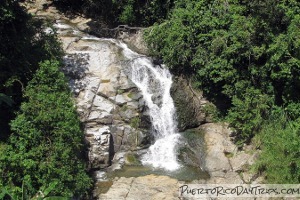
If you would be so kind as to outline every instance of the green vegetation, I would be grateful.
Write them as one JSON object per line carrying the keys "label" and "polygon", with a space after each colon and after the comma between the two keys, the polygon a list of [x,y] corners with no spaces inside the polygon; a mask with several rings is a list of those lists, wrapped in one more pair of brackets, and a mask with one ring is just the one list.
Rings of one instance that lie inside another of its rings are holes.
{"label": "green vegetation", "polygon": [[222,116],[218,109],[217,108],[214,104],[209,102],[205,106],[204,104],[203,111],[204,113],[205,111],[205,115],[210,119],[215,122],[222,121]]}
{"label": "green vegetation", "polygon": [[43,31],[47,26],[47,25],[38,20],[32,18],[19,6],[18,1],[2,0],[0,7],[0,72],[0,131],[1,129],[0,140],[6,139],[9,135],[10,131],[9,125],[9,121],[15,117],[15,113],[19,108],[19,106],[23,99],[22,93],[27,84],[28,81],[32,79],[33,74],[38,67],[38,63],[52,57],[59,60],[62,54],[59,44],[53,34],[47,34]]}
{"label": "green vegetation", "polygon": [[21,110],[18,114],[16,119],[11,122],[11,128],[13,133],[10,137],[7,145],[0,157],[0,186],[5,187],[17,194],[21,195],[22,187],[26,187],[27,195],[33,196],[40,190],[47,187],[51,184],[56,183],[56,187],[52,190],[51,195],[61,195],[67,197],[81,197],[86,194],[87,189],[91,186],[91,181],[85,171],[85,167],[82,153],[83,152],[83,133],[80,127],[80,123],[65,80],[64,74],[59,71],[59,63],[56,61],[44,61],[40,66],[33,78],[26,87],[24,95],[27,100],[21,104]]}
{"label": "green vegetation", "polygon": [[[300,71],[300,3],[295,0],[283,0],[250,1],[230,0],[226,1],[220,0],[209,1],[180,0],[175,2],[175,6],[164,22],[156,24],[145,31],[145,38],[154,56],[161,58],[171,69],[174,73],[186,75],[193,80],[195,85],[203,90],[206,97],[217,106],[218,111],[236,132],[236,143],[241,146],[251,141],[253,137],[263,137],[261,147],[263,151],[262,157],[267,162],[262,162],[260,169],[266,169],[267,178],[268,182],[300,182],[300,163],[295,160],[300,160],[299,147],[299,130],[298,132],[300,113]],[[286,122],[289,126],[277,122],[276,118],[272,117],[274,112],[284,112]]]}
{"label": "green vegetation", "polygon": [[261,144],[263,150],[259,160],[255,166],[257,170],[265,175],[269,183],[273,183],[298,184],[300,181],[300,142],[299,138],[300,134],[300,124],[299,119],[296,121],[290,121],[284,112],[280,111],[276,113],[273,113],[270,119],[270,121],[266,124],[259,135],[255,137],[256,142]]}
{"label": "green vegetation", "polygon": [[55,5],[62,10],[73,14],[76,13],[83,13],[89,17],[92,17],[96,19],[109,26],[115,26],[121,24],[125,24],[139,26],[146,26],[151,25],[155,22],[159,22],[163,20],[167,15],[169,11],[173,5],[173,0],[154,0],[150,1],[140,0],[123,0],[119,1],[115,0],[74,0],[54,0]]}
{"label": "green vegetation", "polygon": [[132,153],[127,153],[125,159],[126,157],[126,165],[141,165],[141,163],[136,154]]}
{"label": "green vegetation", "polygon": [[254,1],[250,2],[230,1],[192,1],[182,0],[177,2],[167,21],[149,28],[146,32],[146,40],[153,49],[152,53],[156,56],[162,57],[165,63],[176,73],[182,73],[190,76],[198,86],[204,90],[205,94],[228,119],[239,134],[242,142],[246,141],[250,138],[260,129],[262,121],[268,118],[269,112],[274,105],[283,106],[294,120],[298,116],[299,95],[296,91],[300,90],[300,81],[299,77],[300,69],[300,38],[296,33],[300,31],[300,4],[295,1]]}
{"label": "green vegetation", "polygon": [[[145,38],[154,56],[163,60],[175,74],[183,74],[193,80],[193,85],[203,90],[205,95],[216,107],[209,105],[204,110],[216,118],[226,120],[236,132],[236,143],[242,147],[244,143],[249,143],[253,138],[263,153],[255,168],[265,175],[269,183],[300,183],[300,130],[300,33],[300,3],[296,0],[267,0],[263,1],[225,0],[165,0],[161,1],[113,0],[54,0],[54,5],[69,14],[82,13],[89,17],[100,20],[104,25],[111,26],[126,24],[134,26],[151,26],[145,32]],[[35,197],[41,190],[45,196],[84,197],[92,183],[85,170],[84,160],[83,133],[63,74],[59,71],[62,53],[60,46],[54,34],[49,34],[44,31],[48,25],[31,17],[19,6],[18,1],[2,0],[0,7],[0,128],[0,188],[4,188],[0,193],[0,198],[26,199]],[[133,127],[137,127],[141,119],[133,118],[130,123]]]}
{"label": "green vegetation", "polygon": [[69,199],[73,197],[84,197],[91,186],[91,179],[87,174],[84,159],[83,133],[64,75],[60,71],[62,52],[60,45],[56,38],[55,34],[44,32],[48,24],[39,20],[34,19],[23,10],[18,1],[3,0],[0,7],[0,84],[0,199]]}
{"label": "green vegetation", "polygon": [[11,200],[20,200],[18,199],[25,200],[29,199],[32,200],[67,200],[70,198],[59,196],[48,196],[55,187],[56,186],[58,182],[54,182],[50,183],[49,187],[45,188],[44,189],[39,191],[36,195],[31,197],[27,195],[26,187],[25,189],[23,183],[22,188],[21,194],[22,196],[20,199],[19,196],[13,191],[7,190],[7,188],[2,188],[2,190],[0,194],[0,199],[5,199],[9,198]]}
{"label": "green vegetation", "polygon": [[141,121],[140,117],[138,116],[134,117],[130,120],[130,126],[136,129],[138,129],[140,125]]}

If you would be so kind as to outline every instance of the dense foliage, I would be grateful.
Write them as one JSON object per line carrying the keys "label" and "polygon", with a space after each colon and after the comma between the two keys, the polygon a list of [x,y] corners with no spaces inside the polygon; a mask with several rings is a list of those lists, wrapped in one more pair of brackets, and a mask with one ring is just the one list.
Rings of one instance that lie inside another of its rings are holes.
{"label": "dense foliage", "polygon": [[59,70],[62,51],[59,43],[54,34],[44,30],[49,27],[47,23],[33,18],[20,6],[18,0],[1,0],[0,9],[0,123],[0,199],[29,199],[34,196],[36,197],[57,195],[67,197],[83,197],[91,185],[91,180],[86,173],[84,161],[83,133],[64,76]]}
{"label": "dense foliage", "polygon": [[255,166],[259,172],[264,173],[269,183],[294,184],[300,184],[300,149],[299,151],[300,143],[299,137],[300,135],[300,124],[299,120],[290,122],[285,113],[281,111],[273,113],[272,114],[269,122],[264,125],[260,134],[256,138],[256,143],[261,144],[263,150],[260,157],[259,161],[255,165]]}
{"label": "dense foliage", "polygon": [[103,22],[104,23],[109,26],[115,26],[119,24],[125,24],[139,26],[144,26],[151,25],[155,22],[162,21],[167,15],[167,14],[173,5],[173,0],[154,0],[150,1],[146,0],[123,0],[119,1],[115,0],[74,0],[54,0],[55,5],[59,8],[70,13],[83,13],[89,17],[92,17]]}
{"label": "dense foliage", "polygon": [[43,31],[45,26],[42,22],[32,18],[25,12],[23,8],[19,6],[18,1],[6,0],[1,0],[0,9],[0,72],[0,131],[1,129],[0,140],[5,139],[9,134],[9,127],[8,125],[9,121],[15,117],[14,113],[18,108],[22,100],[22,91],[38,67],[38,63],[43,60],[53,57],[59,59],[61,55],[61,51],[54,35],[47,34]]}
{"label": "dense foliage", "polygon": [[16,193],[21,193],[21,187],[25,188],[28,195],[33,196],[42,188],[47,188],[52,182],[58,182],[50,195],[62,195],[68,197],[85,195],[87,190],[91,185],[90,179],[86,173],[83,157],[83,136],[76,110],[73,103],[70,99],[70,93],[67,86],[64,75],[59,69],[59,63],[56,61],[46,61],[40,64],[40,68],[26,87],[25,94],[27,101],[23,102],[21,106],[21,110],[18,114],[16,119],[12,121],[11,125],[13,133],[10,137],[8,143],[2,152],[0,158],[0,186],[4,186]]}
{"label": "dense foliage", "polygon": [[[262,162],[261,169],[265,168],[270,182],[300,182],[300,163],[295,160],[300,160],[299,144],[300,86],[300,2],[295,0],[272,0],[260,1],[226,0],[228,1],[216,0],[211,1],[203,0],[180,0],[175,2],[175,7],[171,12],[167,20],[162,23],[157,23],[146,31],[146,39],[154,56],[161,57],[166,64],[176,73],[183,74],[194,80],[194,85],[204,90],[204,95],[211,100],[236,131],[237,143],[241,145],[245,142],[249,142],[254,136],[265,138],[262,143],[263,153],[263,159],[269,158],[268,162]],[[277,124],[272,113],[278,110],[283,112],[290,125]],[[281,179],[278,179],[282,170],[286,171]],[[271,156],[275,151],[276,155]]]}
{"label": "dense foliage", "polygon": [[[145,30],[146,40],[154,56],[161,58],[176,74],[183,74],[193,80],[195,86],[203,90],[205,96],[217,106],[219,112],[236,131],[237,144],[242,145],[254,138],[262,152],[261,158],[257,164],[258,171],[265,173],[268,183],[300,183],[300,130],[300,2],[296,0],[255,0],[251,1],[239,0],[165,0],[161,1],[113,0],[54,0],[54,5],[69,14],[84,14],[100,21],[108,26],[123,24],[142,26],[155,25]],[[0,116],[0,142],[5,140],[12,133],[7,142],[0,143],[0,186],[15,196],[31,197],[41,191],[48,195],[60,195],[68,197],[80,197],[85,194],[91,183],[85,171],[83,160],[82,131],[62,73],[59,71],[61,50],[55,36],[44,32],[45,24],[33,19],[21,8],[16,0],[2,0],[0,7]],[[8,125],[23,100],[22,106],[15,120],[11,121],[11,131]]]}
{"label": "dense foliage", "polygon": [[148,29],[146,39],[153,49],[154,55],[159,56],[176,72],[183,73],[191,76],[199,86],[203,89],[205,93],[225,114],[229,112],[229,118],[233,127],[243,135],[241,139],[248,140],[259,128],[259,123],[268,117],[268,112],[273,105],[284,106],[292,119],[299,118],[299,95],[300,83],[299,75],[300,71],[300,38],[298,33],[300,29],[300,4],[296,1],[254,1],[248,2],[232,0],[228,1],[183,1],[178,1],[168,20],[161,24],[157,24]]}

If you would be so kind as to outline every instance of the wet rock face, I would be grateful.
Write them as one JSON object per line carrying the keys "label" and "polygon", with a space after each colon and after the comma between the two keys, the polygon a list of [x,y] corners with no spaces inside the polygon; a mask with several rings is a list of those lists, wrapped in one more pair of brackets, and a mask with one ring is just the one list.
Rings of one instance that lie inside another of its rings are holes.
{"label": "wet rock face", "polygon": [[193,166],[199,168],[204,169],[205,154],[205,150],[204,133],[200,128],[200,130],[196,128],[197,129],[193,129],[187,130],[181,135],[184,137],[183,141],[184,143],[179,150],[179,154],[178,158],[182,160],[186,165]]}
{"label": "wet rock face", "polygon": [[204,111],[204,107],[208,102],[204,97],[203,99],[202,93],[193,89],[190,85],[187,80],[181,77],[174,77],[174,83],[171,89],[171,94],[175,104],[177,113],[178,127],[179,131],[184,131],[184,130],[197,127],[202,124],[206,123],[209,120]]}
{"label": "wet rock face", "polygon": [[58,33],[64,48],[67,55],[64,57],[65,67],[62,69],[69,79],[69,85],[74,95],[79,116],[84,125],[86,142],[88,143],[88,151],[89,165],[91,169],[95,169],[104,168],[110,165],[115,153],[125,151],[141,149],[150,144],[150,120],[147,114],[145,105],[141,95],[136,87],[127,76],[128,69],[120,48],[110,40],[104,40],[89,36],[75,29],[70,25],[61,23],[57,25]]}

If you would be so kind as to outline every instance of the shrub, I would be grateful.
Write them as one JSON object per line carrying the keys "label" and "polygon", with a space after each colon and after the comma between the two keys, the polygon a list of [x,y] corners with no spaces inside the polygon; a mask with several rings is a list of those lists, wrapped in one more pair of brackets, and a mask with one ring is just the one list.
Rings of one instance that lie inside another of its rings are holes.
{"label": "shrub", "polygon": [[54,60],[42,62],[34,77],[29,83],[25,91],[25,97],[27,101],[22,103],[21,109],[16,118],[11,123],[11,129],[13,132],[9,139],[8,145],[1,154],[0,159],[0,184],[12,191],[20,197],[23,183],[29,196],[34,196],[40,189],[49,187],[50,183],[57,182],[55,188],[51,191],[50,195],[59,195],[67,197],[75,196],[80,197],[84,196],[91,185],[91,180],[85,171],[85,167],[83,154],[84,150],[83,141],[83,132],[81,129],[80,124],[64,75],[59,69],[59,62]]}
{"label": "shrub", "polygon": [[300,184],[300,148],[299,150],[300,142],[300,123],[299,119],[292,122],[282,110],[280,112],[274,113],[270,119],[266,124],[262,130],[256,137],[255,139],[261,141],[261,146],[262,152],[258,161],[255,166],[258,171],[264,173],[267,183],[280,184]]}

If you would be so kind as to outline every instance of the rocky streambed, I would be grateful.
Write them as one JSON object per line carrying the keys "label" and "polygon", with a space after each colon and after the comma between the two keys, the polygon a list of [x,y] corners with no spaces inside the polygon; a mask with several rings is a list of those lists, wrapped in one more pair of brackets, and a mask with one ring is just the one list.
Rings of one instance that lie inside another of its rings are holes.
{"label": "rocky streambed", "polygon": [[[245,147],[245,150],[241,151],[234,145],[230,139],[231,131],[227,128],[225,124],[215,123],[207,123],[197,128],[187,132],[189,139],[186,144],[179,157],[184,163],[191,167],[186,167],[176,172],[169,172],[143,168],[136,163],[132,166],[131,163],[127,163],[131,166],[119,171],[114,175],[104,181],[98,182],[98,189],[94,190],[94,195],[101,199],[174,199],[183,198],[179,196],[179,187],[185,184],[234,184],[261,183],[263,180],[255,174],[250,173],[250,167],[254,162],[258,154],[251,146]],[[195,137],[201,135],[205,146],[195,144]],[[199,150],[204,148],[204,152]]]}

